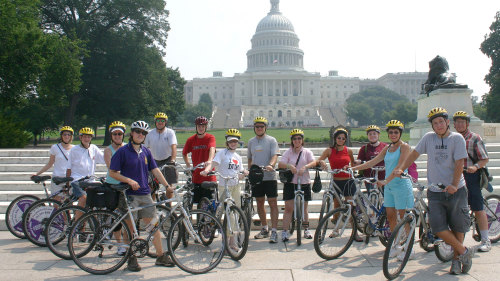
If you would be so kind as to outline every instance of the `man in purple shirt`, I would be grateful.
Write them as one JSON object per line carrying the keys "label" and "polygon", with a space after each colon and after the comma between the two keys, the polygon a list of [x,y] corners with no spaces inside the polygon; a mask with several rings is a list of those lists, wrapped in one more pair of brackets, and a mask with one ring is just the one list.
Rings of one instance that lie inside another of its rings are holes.
{"label": "man in purple shirt", "polygon": [[[148,185],[148,171],[151,171],[154,175],[167,189],[167,196],[172,197],[173,190],[167,182],[158,168],[149,150],[142,145],[148,132],[149,126],[145,121],[137,121],[132,124],[129,143],[116,151],[111,160],[110,169],[110,176],[115,179],[123,183],[127,183],[131,186],[131,190],[127,190],[127,194],[130,199],[130,207],[138,207],[154,203],[150,195],[150,189]],[[160,232],[155,232],[153,242],[158,257],[155,263],[157,265],[173,267],[174,265],[168,254],[163,252],[162,245],[160,238]],[[149,224],[156,215],[156,207],[149,207],[138,211],[138,213],[134,213],[134,217],[138,216],[143,219],[144,223]],[[131,271],[140,271],[141,267],[138,265],[136,256],[129,256],[127,268]],[[127,221],[129,228],[133,227],[129,218]]]}

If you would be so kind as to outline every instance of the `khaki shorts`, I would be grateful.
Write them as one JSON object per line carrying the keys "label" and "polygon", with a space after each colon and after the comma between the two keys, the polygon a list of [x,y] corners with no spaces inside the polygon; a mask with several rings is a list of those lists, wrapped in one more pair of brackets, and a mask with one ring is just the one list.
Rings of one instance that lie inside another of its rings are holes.
{"label": "khaki shorts", "polygon": [[[139,207],[152,204],[154,203],[150,195],[149,194],[147,195],[128,195],[129,201],[129,206],[133,208]],[[137,219],[138,214],[140,219],[145,218],[152,218],[156,216],[156,210],[155,206],[153,206],[132,212],[133,216],[134,216],[134,220]]]}

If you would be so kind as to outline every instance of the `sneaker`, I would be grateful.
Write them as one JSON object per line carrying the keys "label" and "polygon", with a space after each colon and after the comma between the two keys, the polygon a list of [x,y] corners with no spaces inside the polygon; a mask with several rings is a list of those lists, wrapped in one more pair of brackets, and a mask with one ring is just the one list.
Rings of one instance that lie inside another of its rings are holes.
{"label": "sneaker", "polygon": [[339,230],[336,229],[331,232],[333,233],[330,233],[329,238],[333,238],[341,236],[340,235]]}
{"label": "sneaker", "polygon": [[270,241],[268,242],[273,243],[277,243],[277,236],[278,236],[276,231],[273,231],[271,232]]}
{"label": "sneaker", "polygon": [[156,260],[155,265],[169,267],[174,267],[175,265],[173,261],[171,259],[168,253],[166,252],[161,256],[159,256]]}
{"label": "sneaker", "polygon": [[304,238],[307,239],[311,239],[313,238],[309,229],[307,227],[304,231]]}
{"label": "sneaker", "polygon": [[467,273],[470,269],[472,265],[472,259],[474,255],[474,250],[471,248],[467,248],[466,246],[466,251],[464,254],[460,255],[459,256],[459,260],[462,264],[462,273]]}
{"label": "sneaker", "polygon": [[395,245],[397,246],[392,247],[389,254],[389,258],[393,258],[399,256],[402,252],[402,247],[399,245]]}
{"label": "sneaker", "polygon": [[261,239],[269,237],[269,231],[267,229],[263,228],[262,228],[260,232],[256,235],[253,237],[256,239]]}
{"label": "sneaker", "polygon": [[455,275],[459,275],[461,273],[462,269],[462,267],[460,261],[458,260],[453,259],[452,262],[452,264],[450,270],[450,274]]}
{"label": "sneaker", "polygon": [[478,248],[478,251],[483,252],[489,252],[491,249],[491,242],[488,238],[488,240],[482,240],[481,243]]}
{"label": "sneaker", "polygon": [[124,256],[126,254],[127,250],[125,247],[119,246],[117,249],[117,255],[120,256]]}
{"label": "sneaker", "polygon": [[283,242],[287,242],[289,240],[288,231],[284,230],[283,229],[282,236],[282,240]]}
{"label": "sneaker", "polygon": [[129,271],[136,272],[141,271],[141,268],[137,261],[137,257],[134,256],[130,256],[128,260],[128,263],[127,268]]}

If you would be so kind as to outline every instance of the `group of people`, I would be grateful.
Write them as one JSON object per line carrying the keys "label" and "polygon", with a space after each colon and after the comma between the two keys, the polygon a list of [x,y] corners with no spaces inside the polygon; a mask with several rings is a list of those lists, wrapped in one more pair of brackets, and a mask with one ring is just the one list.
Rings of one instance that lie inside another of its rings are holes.
{"label": "group of people", "polygon": [[[450,273],[456,274],[469,272],[472,262],[473,250],[463,245],[464,235],[470,226],[469,204],[477,217],[482,240],[479,251],[490,251],[491,245],[488,236],[488,226],[479,185],[479,170],[489,162],[487,152],[481,137],[469,130],[470,117],[466,112],[458,111],[453,115],[454,127],[458,133],[450,132],[448,114],[445,109],[439,107],[431,110],[428,116],[433,131],[426,134],[412,151],[409,145],[401,140],[405,124],[396,120],[389,121],[385,126],[391,144],[380,143],[381,128],[373,124],[365,129],[370,143],[360,148],[356,161],[351,148],[347,147],[349,132],[341,127],[333,132],[333,146],[325,149],[316,160],[312,151],[304,147],[304,132],[300,129],[293,129],[290,133],[290,148],[279,158],[280,150],[276,139],[267,134],[268,120],[261,116],[255,118],[253,124],[255,136],[248,141],[247,150],[248,167],[255,165],[263,169],[263,180],[252,186],[252,196],[256,199],[258,215],[262,228],[253,238],[258,239],[269,238],[271,243],[278,243],[278,185],[275,168],[288,169],[294,174],[293,179],[283,186],[283,199],[285,206],[281,239],[285,242],[289,239],[289,227],[294,207],[293,201],[299,180],[304,194],[304,238],[312,239],[309,223],[307,202],[312,200],[311,183],[308,169],[318,166],[327,169],[327,159],[331,169],[343,169],[349,167],[353,170],[362,170],[365,176],[374,176],[373,166],[385,166],[385,171],[379,172],[377,186],[384,189],[384,202],[391,231],[396,225],[399,218],[404,215],[406,209],[414,207],[412,180],[399,177],[403,172],[417,169],[411,164],[422,154],[428,154],[427,164],[429,219],[433,232],[456,250]],[[128,144],[124,143],[126,125],[116,120],[110,125],[111,143],[102,153],[91,141],[94,134],[93,130],[85,127],[79,131],[80,144],[72,146],[73,128],[65,126],[60,129],[60,142],[51,147],[49,161],[36,175],[43,173],[54,165],[53,176],[71,176],[74,180],[71,185],[80,206],[85,206],[85,192],[79,186],[79,180],[95,174],[96,164],[105,163],[109,170],[105,181],[111,184],[126,183],[132,187],[127,193],[134,207],[152,203],[151,192],[148,182],[148,174],[152,173],[167,189],[167,198],[173,195],[172,185],[177,183],[178,177],[175,167],[161,171],[158,167],[176,161],[177,139],[174,130],[167,128],[168,116],[160,111],[154,116],[155,128],[151,130],[145,121],[137,121],[132,124]],[[187,169],[204,162],[206,168],[194,170],[192,176],[194,187],[193,203],[198,203],[202,197],[212,198],[211,191],[200,188],[204,181],[216,181],[216,177],[208,173],[215,168],[225,176],[249,175],[236,151],[242,134],[235,128],[227,129],[225,137],[226,148],[216,152],[216,138],[207,132],[208,118],[201,116],[195,119],[196,134],[188,138],[182,150],[182,155]],[[337,173],[332,178],[348,200],[356,191],[350,173]],[[165,266],[174,266],[168,255],[164,253],[157,233],[154,242],[158,257],[155,264]],[[240,189],[238,179],[228,182],[228,187],[236,204],[240,205]],[[147,223],[157,215],[152,207],[144,209],[137,215]],[[135,257],[130,256],[127,269],[134,271],[141,270]],[[270,209],[271,226],[269,228],[265,206],[266,198]],[[61,186],[52,185],[51,191],[56,192]],[[439,182],[447,187],[443,189],[435,187]],[[125,254],[126,249],[118,249],[120,254]]]}

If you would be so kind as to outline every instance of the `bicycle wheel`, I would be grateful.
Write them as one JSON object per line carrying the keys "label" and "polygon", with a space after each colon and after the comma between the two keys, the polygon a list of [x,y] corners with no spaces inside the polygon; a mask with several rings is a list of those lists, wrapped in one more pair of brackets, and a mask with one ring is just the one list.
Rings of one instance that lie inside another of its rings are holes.
{"label": "bicycle wheel", "polygon": [[390,280],[394,279],[400,275],[406,264],[411,254],[415,236],[414,228],[416,223],[413,216],[407,216],[397,224],[393,231],[388,244],[385,250],[383,260],[383,271],[386,278]]}
{"label": "bicycle wheel", "polygon": [[[190,240],[187,247],[181,247],[173,248],[171,243],[168,245],[170,254],[173,261],[180,269],[193,274],[198,274],[205,273],[216,267],[222,259],[226,250],[225,245],[226,236],[221,223],[217,218],[208,212],[201,210],[194,210],[186,217],[182,215],[178,217],[170,229],[169,238],[175,233],[173,233],[179,224],[187,224],[185,229],[190,229],[191,225],[195,233],[189,233],[189,238]],[[206,228],[207,228],[219,231],[220,235],[214,238],[211,244],[207,245],[194,240],[196,235],[201,232]]]}
{"label": "bicycle wheel", "polygon": [[443,241],[440,241],[434,248],[435,251],[434,251],[438,259],[443,262],[447,262],[451,260],[453,258],[454,254],[454,250],[451,246],[447,244]]}
{"label": "bicycle wheel", "polygon": [[[162,253],[168,249],[168,244],[167,246],[168,241],[167,239],[170,228],[177,217],[177,215],[173,214],[169,208],[165,206],[161,205],[156,205],[156,211],[157,215],[161,224],[158,230],[162,247],[161,251]],[[178,227],[174,232],[171,243],[173,243],[173,247],[176,248],[179,246],[181,239],[181,233]],[[157,258],[156,249],[152,239],[149,243],[149,249],[147,255],[153,258]]]}
{"label": "bicycle wheel", "polygon": [[242,209],[245,214],[245,216],[249,229],[251,228],[253,212],[253,197],[248,197],[250,198],[243,198],[242,203]]}
{"label": "bicycle wheel", "polygon": [[329,260],[337,258],[344,254],[349,248],[352,245],[357,228],[354,217],[348,213],[348,208],[337,208],[325,215],[319,223],[314,236],[314,247],[317,254],[324,259]]}
{"label": "bicycle wheel", "polygon": [[485,209],[488,221],[488,235],[491,242],[494,243],[498,242],[500,239],[500,196],[496,195],[490,195],[486,197],[487,206]]}
{"label": "bicycle wheel", "polygon": [[301,245],[302,231],[302,223],[303,219],[302,216],[303,204],[302,197],[298,196],[296,199],[295,205],[297,217],[296,223],[297,233],[296,232],[297,238],[297,245],[299,246]]}
{"label": "bicycle wheel", "polygon": [[53,254],[60,258],[67,260],[71,259],[68,249],[68,236],[72,225],[74,224],[76,215],[80,216],[84,214],[87,210],[85,208],[78,206],[73,206],[71,205],[58,209],[48,220],[46,225],[44,234],[45,238],[45,242],[48,247]]}
{"label": "bicycle wheel", "polygon": [[[75,222],[71,228],[68,240],[68,247],[70,255],[74,262],[83,270],[92,274],[108,274],[120,268],[127,260],[130,254],[129,245],[132,235],[124,219],[113,229],[112,228],[116,221],[121,217],[113,212],[105,210],[97,210],[88,212]],[[125,255],[119,255],[117,252],[119,246],[127,248]]]}
{"label": "bicycle wheel", "polygon": [[[428,222],[428,216],[427,212],[424,212],[421,219],[419,227],[419,234],[420,244],[421,248],[428,252],[434,251],[434,245],[431,241],[435,238],[432,237],[434,236],[430,228],[430,226]],[[423,227],[425,223],[426,227]],[[427,227],[427,231],[425,230]]]}
{"label": "bicycle wheel", "polygon": [[[200,229],[200,237],[202,241],[205,245],[209,245],[213,240],[215,236],[215,232],[212,228],[208,227],[203,227],[205,228]],[[215,212],[211,207],[211,202],[208,198],[204,197],[203,196],[197,206],[197,210],[202,210],[212,214],[213,216]],[[202,220],[202,217],[197,219]]]}
{"label": "bicycle wheel", "polygon": [[46,245],[45,241],[44,232],[47,222],[50,217],[57,209],[61,207],[61,202],[51,199],[42,199],[32,204],[23,214],[23,230],[26,238],[34,244],[38,246],[45,247]]}
{"label": "bicycle wheel", "polygon": [[[231,206],[229,210],[229,214],[225,215],[223,223],[223,228],[225,232],[227,239],[226,238],[227,245],[226,243],[227,252],[231,258],[236,261],[242,259],[245,255],[247,251],[250,232],[248,223],[247,223],[244,212],[236,206]],[[229,218],[231,227],[228,226],[228,219]]]}
{"label": "bicycle wheel", "polygon": [[321,220],[326,213],[330,212],[332,202],[331,201],[331,197],[327,196],[324,196],[322,203],[322,207],[321,205],[319,220]]}
{"label": "bicycle wheel", "polygon": [[21,195],[13,200],[9,205],[6,211],[5,218],[5,222],[8,229],[13,235],[17,237],[22,239],[26,238],[26,237],[23,231],[23,226],[22,221],[23,213],[35,202],[39,200],[39,198],[35,196],[31,195]]}
{"label": "bicycle wheel", "polygon": [[390,238],[391,234],[390,227],[388,219],[387,221],[386,209],[384,209],[378,220],[378,226],[376,226],[380,229],[384,229],[385,230],[381,230],[381,234],[379,235],[379,239],[382,244],[386,247],[387,247],[389,238]]}

